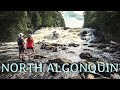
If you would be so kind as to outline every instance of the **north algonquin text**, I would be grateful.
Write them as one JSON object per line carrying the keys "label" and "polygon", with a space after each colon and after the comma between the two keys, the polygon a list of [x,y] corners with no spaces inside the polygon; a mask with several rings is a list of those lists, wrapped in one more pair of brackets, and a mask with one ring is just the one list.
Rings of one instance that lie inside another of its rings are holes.
{"label": "north algonquin text", "polygon": [[[2,67],[1,71],[2,73],[5,72],[14,72],[12,73],[21,72],[28,72],[26,71],[33,72],[52,72],[50,71],[55,72],[66,72],[64,73],[71,72],[82,72],[82,71],[86,72],[90,72],[94,73],[99,72],[114,72],[112,71],[117,72],[119,71],[119,63],[117,63],[111,64],[113,63],[108,64],[106,63],[102,65],[98,63],[99,64],[90,64],[84,63],[86,64],[78,63],[80,64],[75,63],[69,64],[70,63],[65,63],[59,66],[59,64],[57,63],[52,63],[46,64],[48,65],[41,63],[26,63],[28,64],[22,63],[18,63],[20,64],[15,63],[9,64],[10,63],[6,64],[2,63],[1,66],[2,64],[1,68]],[[46,68],[44,71],[44,67],[43,69],[44,65],[46,65]]]}

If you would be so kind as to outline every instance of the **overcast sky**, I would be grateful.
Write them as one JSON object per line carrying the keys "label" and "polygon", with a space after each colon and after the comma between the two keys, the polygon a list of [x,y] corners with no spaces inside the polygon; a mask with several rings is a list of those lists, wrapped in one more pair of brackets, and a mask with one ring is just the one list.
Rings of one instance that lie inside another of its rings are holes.
{"label": "overcast sky", "polygon": [[83,26],[84,21],[83,12],[85,11],[63,11],[63,16],[65,21],[66,27],[71,27],[72,28],[79,27],[79,28]]}

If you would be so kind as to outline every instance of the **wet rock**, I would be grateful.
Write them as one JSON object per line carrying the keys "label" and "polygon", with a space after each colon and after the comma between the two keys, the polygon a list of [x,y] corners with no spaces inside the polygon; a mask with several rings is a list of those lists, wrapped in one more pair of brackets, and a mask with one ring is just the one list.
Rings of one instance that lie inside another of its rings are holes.
{"label": "wet rock", "polygon": [[7,55],[0,55],[0,61],[7,60],[11,58],[11,56]]}
{"label": "wet rock", "polygon": [[79,75],[80,75],[82,79],[87,79],[90,73],[88,72],[80,72]]}
{"label": "wet rock", "polygon": [[71,53],[75,54],[76,53],[72,51],[68,51],[67,53]]}
{"label": "wet rock", "polygon": [[90,43],[101,43],[101,40],[97,39],[92,39],[94,40],[90,40]]}
{"label": "wet rock", "polygon": [[110,44],[114,45],[118,45],[118,43],[113,41],[110,41]]}
{"label": "wet rock", "polygon": [[81,36],[85,36],[88,32],[85,30],[80,33]]}
{"label": "wet rock", "polygon": [[95,79],[94,75],[92,74],[88,74],[87,79]]}
{"label": "wet rock", "polygon": [[41,43],[43,42],[39,41],[34,44],[43,44]]}
{"label": "wet rock", "polygon": [[106,48],[106,45],[104,44],[100,44],[102,45],[98,45],[97,48],[100,49]]}
{"label": "wet rock", "polygon": [[86,38],[87,42],[92,43],[100,43],[104,41],[104,37],[102,35],[99,31],[93,29],[89,29],[87,35],[86,33]]}
{"label": "wet rock", "polygon": [[111,73],[109,72],[99,72],[99,74],[103,77],[110,77],[111,75]]}
{"label": "wet rock", "polygon": [[110,48],[110,53],[112,53],[116,52],[116,49],[112,48],[111,50]]}
{"label": "wet rock", "polygon": [[83,49],[84,51],[88,50],[89,51],[91,49]]}
{"label": "wet rock", "polygon": [[105,48],[104,47],[103,52],[109,52],[111,51],[107,48]]}
{"label": "wet rock", "polygon": [[7,53],[7,50],[0,50],[0,53]]}
{"label": "wet rock", "polygon": [[58,31],[54,31],[53,33],[53,37],[54,39],[59,37],[59,33],[56,32]]}
{"label": "wet rock", "polygon": [[67,50],[69,48],[63,47],[62,46],[61,50]]}
{"label": "wet rock", "polygon": [[82,44],[85,45],[89,45],[87,44]]}
{"label": "wet rock", "polygon": [[69,46],[78,47],[79,45],[80,44],[70,43]]}
{"label": "wet rock", "polygon": [[7,45],[4,43],[0,43],[0,47],[1,46]]}
{"label": "wet rock", "polygon": [[54,48],[51,46],[46,46],[45,49],[48,50],[52,50]]}
{"label": "wet rock", "polygon": [[69,79],[83,79],[79,76],[76,76],[68,78]]}
{"label": "wet rock", "polygon": [[106,52],[113,53],[117,51],[115,48],[106,48],[102,50],[104,51],[102,52]]}
{"label": "wet rock", "polygon": [[98,61],[100,59],[96,57],[92,57],[91,59],[92,63],[94,61]]}
{"label": "wet rock", "polygon": [[98,47],[96,45],[90,44],[92,45],[88,45],[88,47]]}
{"label": "wet rock", "polygon": [[53,52],[58,52],[58,51],[57,47],[53,47],[55,48],[52,48]]}
{"label": "wet rock", "polygon": [[82,40],[86,40],[86,38],[85,37],[81,37]]}
{"label": "wet rock", "polygon": [[111,79],[120,79],[120,75],[116,73],[112,74],[111,75]]}
{"label": "wet rock", "polygon": [[120,52],[116,52],[116,54],[120,54]]}
{"label": "wet rock", "polygon": [[52,72],[52,70],[49,70],[49,71],[52,76],[56,76],[58,74],[56,72]]}
{"label": "wet rock", "polygon": [[53,43],[50,45],[58,47],[56,46],[63,46],[61,44]]}
{"label": "wet rock", "polygon": [[65,30],[71,29],[68,27],[64,27],[64,31]]}
{"label": "wet rock", "polygon": [[43,44],[40,49],[52,50],[56,52],[57,52],[56,49],[57,47],[51,45]]}
{"label": "wet rock", "polygon": [[41,49],[45,49],[46,45],[45,44],[41,44],[43,45],[39,48]]}
{"label": "wet rock", "polygon": [[63,59],[58,58],[57,59],[49,60],[48,63],[54,63],[63,64],[66,63],[61,60]]}
{"label": "wet rock", "polygon": [[45,56],[37,55],[35,55],[33,59],[35,59],[46,58]]}
{"label": "wet rock", "polygon": [[86,52],[84,53],[82,53],[78,56],[82,59],[91,59],[92,57],[93,56],[89,54],[91,53]]}

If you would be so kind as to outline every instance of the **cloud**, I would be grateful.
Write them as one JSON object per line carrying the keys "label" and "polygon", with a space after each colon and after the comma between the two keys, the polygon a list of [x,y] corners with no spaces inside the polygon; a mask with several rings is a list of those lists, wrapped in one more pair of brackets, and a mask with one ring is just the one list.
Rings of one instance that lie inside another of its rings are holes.
{"label": "cloud", "polygon": [[84,22],[83,11],[63,11],[63,15],[65,22],[66,26],[71,27],[82,27]]}
{"label": "cloud", "polygon": [[79,20],[83,20],[84,19],[83,15],[81,15],[77,13],[76,13],[73,11],[72,11],[68,13],[69,17],[73,17]]}

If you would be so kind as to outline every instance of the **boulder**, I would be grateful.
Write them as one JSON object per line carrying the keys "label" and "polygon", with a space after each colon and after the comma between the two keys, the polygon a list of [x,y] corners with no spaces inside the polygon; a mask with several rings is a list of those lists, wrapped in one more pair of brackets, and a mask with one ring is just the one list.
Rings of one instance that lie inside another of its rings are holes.
{"label": "boulder", "polygon": [[79,76],[74,76],[69,78],[67,79],[83,79]]}
{"label": "boulder", "polygon": [[120,79],[120,75],[116,73],[112,74],[111,75],[111,79]]}
{"label": "boulder", "polygon": [[61,44],[53,43],[49,45],[56,46],[56,47],[59,46],[63,46]]}
{"label": "boulder", "polygon": [[78,47],[79,45],[80,44],[70,43],[69,46]]}
{"label": "boulder", "polygon": [[61,50],[65,50],[69,48],[63,47],[62,46]]}
{"label": "boulder", "polygon": [[53,47],[55,48],[52,48],[53,52],[58,52],[58,51],[57,47]]}
{"label": "boulder", "polygon": [[66,63],[61,60],[63,59],[58,58],[57,59],[49,60],[48,63],[58,63],[59,65],[62,64]]}
{"label": "boulder", "polygon": [[87,79],[95,79],[94,75],[92,74],[88,74]]}
{"label": "boulder", "polygon": [[103,48],[103,52],[106,52],[113,53],[117,51],[115,48],[108,48],[110,49],[105,48],[104,50]]}
{"label": "boulder", "polygon": [[89,45],[86,43],[84,44],[82,45]]}
{"label": "boulder", "polygon": [[118,43],[113,41],[110,41],[110,44],[117,45],[118,45]]}
{"label": "boulder", "polygon": [[48,50],[52,50],[54,48],[51,46],[46,46],[45,49]]}
{"label": "boulder", "polygon": [[99,39],[94,39],[90,40],[90,43],[101,43],[101,40]]}
{"label": "boulder", "polygon": [[68,51],[67,53],[71,53],[75,54],[76,53],[72,51]]}
{"label": "boulder", "polygon": [[43,45],[39,48],[41,49],[45,49],[46,45],[45,44],[41,44]]}
{"label": "boulder", "polygon": [[0,53],[7,53],[7,50],[0,50]]}
{"label": "boulder", "polygon": [[89,51],[91,49],[83,49],[84,51],[88,50]]}
{"label": "boulder", "polygon": [[42,56],[38,54],[34,55],[34,56],[33,60],[34,59],[46,58],[45,56]]}
{"label": "boulder", "polygon": [[78,56],[82,59],[91,59],[92,57],[93,56],[89,54],[91,53],[85,52],[87,53],[82,53]]}
{"label": "boulder", "polygon": [[4,43],[0,43],[0,47],[1,46],[7,45]]}
{"label": "boulder", "polygon": [[106,48],[106,45],[104,44],[100,44],[102,45],[98,45],[97,48],[100,49]]}
{"label": "boulder", "polygon": [[81,36],[85,36],[87,33],[87,31],[85,30],[80,33]]}
{"label": "boulder", "polygon": [[92,44],[90,45],[87,46],[89,47],[98,47],[96,45]]}

